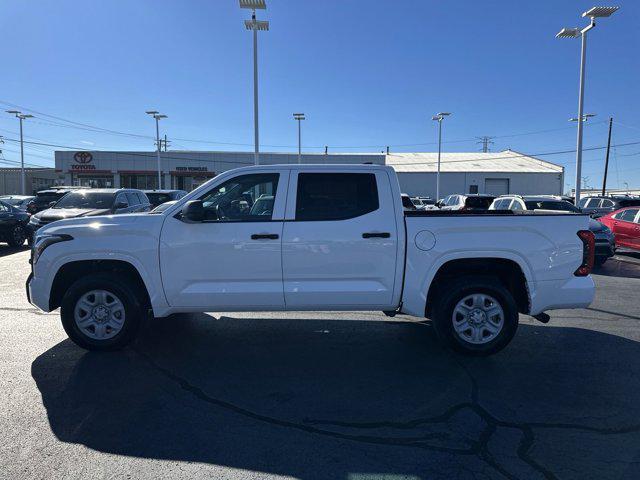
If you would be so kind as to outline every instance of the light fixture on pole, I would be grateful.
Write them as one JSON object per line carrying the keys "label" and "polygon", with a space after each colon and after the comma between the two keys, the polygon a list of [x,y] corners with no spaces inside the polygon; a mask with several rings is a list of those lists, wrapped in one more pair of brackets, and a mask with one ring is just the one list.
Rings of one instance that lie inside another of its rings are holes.
{"label": "light fixture on pole", "polygon": [[441,159],[441,151],[442,129],[442,122],[445,117],[452,114],[449,112],[440,112],[432,117],[432,120],[438,122],[438,149],[437,166],[436,189],[436,201],[439,201],[440,197],[440,181]]}
{"label": "light fixture on pole", "polygon": [[157,150],[156,148],[157,158],[157,167],[158,183],[157,188],[160,189],[162,188],[161,173],[161,164],[160,145],[159,124],[159,120],[162,119],[167,118],[167,115],[161,114],[157,111],[146,111],[145,113],[152,116],[156,122],[156,142]]}
{"label": "light fixture on pole", "polygon": [[19,119],[20,129],[20,143],[21,165],[21,195],[25,195],[25,180],[24,157],[23,132],[23,120],[30,118],[33,118],[33,115],[27,114],[23,114],[22,112],[15,110],[9,110],[5,112],[11,114]]}
{"label": "light fixture on pole", "polygon": [[[583,114],[582,119],[583,122],[587,122],[589,118],[595,117],[596,115],[597,114],[586,113],[588,114]],[[574,117],[567,120],[572,122],[576,122],[578,121],[578,117]]]}
{"label": "light fixture on pole", "polygon": [[575,203],[577,206],[580,200],[581,186],[582,153],[583,127],[584,118],[583,114],[586,54],[586,36],[587,32],[596,26],[595,18],[600,18],[609,17],[620,8],[618,7],[594,7],[583,13],[581,17],[590,17],[590,24],[581,29],[577,28],[564,28],[557,33],[555,38],[581,38],[581,56],[578,110],[578,115],[576,120],[578,124],[576,155],[576,175],[575,198]]}
{"label": "light fixture on pole", "polygon": [[253,30],[253,53],[254,87],[254,164],[259,165],[259,133],[258,110],[258,48],[257,31],[269,31],[269,21],[258,21],[256,18],[256,9],[266,9],[265,0],[239,0],[239,4],[241,8],[252,10],[252,16],[251,20],[245,20],[244,23],[247,30]]}
{"label": "light fixture on pole", "polygon": [[301,162],[301,122],[302,120],[306,120],[305,115],[304,113],[293,113],[293,118],[298,121],[298,164],[302,163]]}

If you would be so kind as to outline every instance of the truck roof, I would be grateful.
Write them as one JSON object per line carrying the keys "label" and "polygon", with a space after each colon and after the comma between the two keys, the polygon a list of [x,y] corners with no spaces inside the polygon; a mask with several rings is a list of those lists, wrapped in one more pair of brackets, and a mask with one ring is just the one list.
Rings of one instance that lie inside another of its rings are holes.
{"label": "truck roof", "polygon": [[255,165],[238,168],[224,172],[225,173],[232,171],[252,170],[253,169],[258,168],[266,170],[280,170],[284,169],[295,170],[328,170],[332,171],[341,170],[345,171],[352,170],[367,170],[365,171],[377,170],[394,171],[393,167],[387,165],[371,164],[359,164],[281,164]]}

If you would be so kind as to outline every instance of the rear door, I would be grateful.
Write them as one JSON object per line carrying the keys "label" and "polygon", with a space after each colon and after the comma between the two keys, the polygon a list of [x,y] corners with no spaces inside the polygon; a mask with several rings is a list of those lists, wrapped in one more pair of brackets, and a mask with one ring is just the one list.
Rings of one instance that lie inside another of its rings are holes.
{"label": "rear door", "polygon": [[398,236],[395,207],[388,175],[383,170],[366,172],[361,170],[328,172],[324,170],[298,172],[292,169],[288,198],[286,220],[284,225],[282,247],[284,296],[287,309],[324,309],[391,308],[398,260]]}
{"label": "rear door", "polygon": [[638,232],[634,229],[639,225],[635,223],[635,219],[640,209],[636,208],[629,208],[616,214],[613,219],[613,231],[615,236],[616,244],[634,249],[634,237]]}

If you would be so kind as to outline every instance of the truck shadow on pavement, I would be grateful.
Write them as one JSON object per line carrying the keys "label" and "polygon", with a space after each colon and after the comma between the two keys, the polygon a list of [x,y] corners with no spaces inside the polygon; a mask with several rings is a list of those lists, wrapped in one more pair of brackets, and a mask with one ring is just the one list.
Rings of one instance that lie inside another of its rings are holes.
{"label": "truck shadow on pavement", "polygon": [[29,250],[30,246],[29,248],[26,244],[20,247],[11,247],[7,245],[3,244],[0,244],[0,257],[2,257]]}
{"label": "truck shadow on pavement", "polygon": [[116,455],[200,463],[295,477],[304,479],[359,478],[461,478],[640,478],[640,432],[640,343],[591,330],[522,323],[511,347],[491,358],[462,358],[438,346],[428,324],[367,321],[367,314],[353,314],[354,321],[306,320],[219,318],[197,314],[149,321],[135,347],[117,353],[87,353],[65,340],[39,356],[32,364],[32,375],[41,394],[51,428],[59,440]]}

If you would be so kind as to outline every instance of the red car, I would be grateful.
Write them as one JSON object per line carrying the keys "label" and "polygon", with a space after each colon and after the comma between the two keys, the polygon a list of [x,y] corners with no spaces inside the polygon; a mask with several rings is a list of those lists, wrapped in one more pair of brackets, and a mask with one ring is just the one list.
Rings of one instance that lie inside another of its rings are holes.
{"label": "red car", "polygon": [[609,227],[614,234],[615,238],[616,247],[624,247],[637,250],[640,250],[640,207],[628,207],[610,213],[599,218],[599,221]]}

